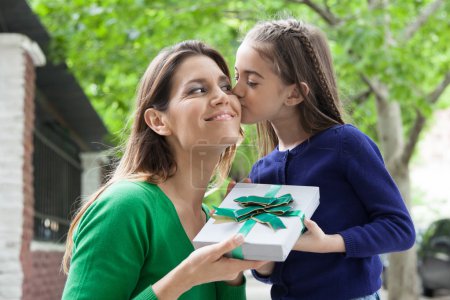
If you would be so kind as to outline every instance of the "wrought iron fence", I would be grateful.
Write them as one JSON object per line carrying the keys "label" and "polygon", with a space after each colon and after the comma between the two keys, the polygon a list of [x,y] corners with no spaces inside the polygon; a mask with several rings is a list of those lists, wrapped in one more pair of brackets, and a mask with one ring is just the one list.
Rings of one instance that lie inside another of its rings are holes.
{"label": "wrought iron fence", "polygon": [[63,243],[69,227],[71,217],[76,208],[76,205],[81,193],[81,173],[82,169],[79,157],[79,151],[69,137],[57,132],[47,131],[39,131],[37,128],[34,133],[34,154],[33,158],[34,174],[34,194],[35,198],[34,237],[35,240],[48,241]]}

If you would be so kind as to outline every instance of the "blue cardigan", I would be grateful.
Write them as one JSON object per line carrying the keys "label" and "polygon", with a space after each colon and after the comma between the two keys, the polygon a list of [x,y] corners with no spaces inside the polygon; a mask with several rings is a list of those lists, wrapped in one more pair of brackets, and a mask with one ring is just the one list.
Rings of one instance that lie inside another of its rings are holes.
{"label": "blue cardigan", "polygon": [[250,175],[251,180],[256,183],[315,186],[320,187],[320,204],[312,218],[326,234],[340,234],[345,241],[346,253],[331,253],[323,254],[292,251],[284,263],[276,263],[273,273],[268,277],[264,277],[253,271],[256,278],[261,281],[273,284],[271,294],[273,299],[348,299],[369,295],[380,289],[382,266],[378,254],[409,249],[415,242],[415,232],[413,223],[398,189],[386,168],[379,150],[372,140],[352,125],[338,125],[316,134],[306,141],[291,150],[283,151],[276,149],[253,166]]}

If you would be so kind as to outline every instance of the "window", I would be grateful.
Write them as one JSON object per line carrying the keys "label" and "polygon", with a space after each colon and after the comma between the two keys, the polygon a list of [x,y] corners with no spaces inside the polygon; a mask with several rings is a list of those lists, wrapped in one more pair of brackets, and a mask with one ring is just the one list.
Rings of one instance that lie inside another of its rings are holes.
{"label": "window", "polygon": [[34,153],[33,157],[34,175],[35,216],[34,217],[34,240],[49,241],[60,243],[64,243],[72,215],[76,208],[81,192],[81,173],[82,169],[79,156],[79,150],[77,146],[71,139],[68,133],[56,121],[49,121],[40,123],[37,119],[34,135]]}

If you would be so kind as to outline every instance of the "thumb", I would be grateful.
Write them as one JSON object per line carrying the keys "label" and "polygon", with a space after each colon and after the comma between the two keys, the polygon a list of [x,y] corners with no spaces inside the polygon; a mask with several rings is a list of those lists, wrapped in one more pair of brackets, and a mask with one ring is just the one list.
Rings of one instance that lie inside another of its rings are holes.
{"label": "thumb", "polygon": [[317,223],[313,221],[310,219],[305,219],[304,222],[305,225],[308,230],[309,231],[313,232],[317,230],[318,228],[318,227]]}
{"label": "thumb", "polygon": [[245,178],[240,182],[245,183],[252,183],[251,179],[249,178]]}
{"label": "thumb", "polygon": [[231,251],[242,244],[243,244],[244,240],[244,236],[242,234],[238,234],[230,238],[215,245],[214,244],[215,248],[214,251],[219,257]]}

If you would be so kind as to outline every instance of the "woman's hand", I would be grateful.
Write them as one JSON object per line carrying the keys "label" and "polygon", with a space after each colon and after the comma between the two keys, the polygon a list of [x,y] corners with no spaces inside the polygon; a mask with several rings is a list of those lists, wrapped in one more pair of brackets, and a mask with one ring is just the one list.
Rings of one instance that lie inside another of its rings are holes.
{"label": "woman's hand", "polygon": [[244,270],[258,268],[267,262],[242,260],[225,257],[224,255],[240,245],[244,242],[244,237],[239,234],[231,238],[220,243],[200,248],[196,250],[177,267],[159,281],[153,285],[153,289],[159,300],[168,299],[175,299],[194,286],[209,282],[227,280],[235,280]]}
{"label": "woman's hand", "polygon": [[341,252],[345,252],[345,244],[342,236],[338,234],[328,235],[324,233],[317,223],[309,219],[305,219],[304,223],[308,231],[300,236],[293,248],[293,250],[299,251],[320,253]]}

